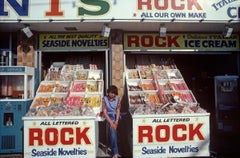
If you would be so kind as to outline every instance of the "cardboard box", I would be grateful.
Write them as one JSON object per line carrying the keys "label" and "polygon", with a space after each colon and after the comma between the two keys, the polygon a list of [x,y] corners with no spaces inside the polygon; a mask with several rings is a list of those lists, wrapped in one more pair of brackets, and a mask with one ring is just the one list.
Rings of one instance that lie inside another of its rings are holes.
{"label": "cardboard box", "polygon": [[24,52],[22,47],[20,44],[17,48],[17,66],[25,66],[34,67],[34,51],[33,46],[27,46],[30,48],[26,49],[28,51],[26,52],[27,51]]}

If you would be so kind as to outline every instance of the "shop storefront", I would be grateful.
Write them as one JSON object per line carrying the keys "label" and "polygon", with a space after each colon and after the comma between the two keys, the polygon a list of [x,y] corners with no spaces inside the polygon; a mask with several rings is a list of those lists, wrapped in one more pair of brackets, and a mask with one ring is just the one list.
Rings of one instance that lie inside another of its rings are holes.
{"label": "shop storefront", "polygon": [[[161,37],[157,34],[153,33],[124,33],[125,62],[126,86],[130,113],[132,114],[133,126],[133,153],[134,157],[159,157],[159,155],[166,157],[210,156],[210,141],[213,142],[214,130],[214,115],[215,108],[214,104],[215,100],[214,93],[214,76],[221,73],[220,69],[224,69],[223,62],[213,61],[218,59],[222,61],[228,58],[236,58],[235,52],[239,46],[239,40],[237,35],[232,37],[232,39],[224,39],[221,35],[215,34],[169,34],[165,37]],[[236,67],[237,60],[229,67],[228,73],[233,74],[237,73],[236,68],[234,72],[231,67]],[[193,131],[198,131],[193,139]],[[211,69],[210,66],[218,67],[219,69]],[[202,73],[206,73],[200,81]],[[175,133],[185,133],[179,135]],[[202,82],[201,86],[197,85]],[[197,108],[203,108],[202,110]]]}
{"label": "shop storefront", "polygon": [[[237,1],[222,2],[217,0],[211,1],[177,1],[160,1],[150,0],[146,1],[108,0],[62,2],[57,0],[52,0],[48,2],[31,2],[24,0],[20,2],[7,1],[2,3],[0,10],[0,33],[4,35],[0,37],[1,69],[17,67],[34,68],[34,79],[30,82],[35,86],[31,98],[25,97],[30,101],[21,116],[13,117],[20,109],[9,105],[14,99],[9,91],[1,91],[0,102],[4,118],[0,118],[0,122],[6,122],[10,115],[12,120],[22,118],[19,126],[8,126],[0,123],[7,130],[18,128],[19,134],[17,136],[0,132],[0,154],[20,152],[24,152],[24,157],[38,157],[46,153],[54,157],[75,156],[98,157],[97,152],[99,145],[103,143],[107,151],[109,143],[106,137],[105,126],[101,117],[101,99],[109,85],[114,84],[119,88],[119,95],[123,97],[122,108],[123,117],[119,126],[119,146],[121,155],[127,157],[177,157],[210,156],[212,151],[221,153],[225,147],[214,146],[220,142],[214,140],[233,134],[238,127],[237,115],[232,119],[226,120],[232,111],[238,111],[239,96],[234,94],[240,91],[238,87],[239,65],[240,56],[239,27],[239,6]],[[233,95],[226,95],[226,99],[233,96],[238,98],[232,102],[226,102],[216,97],[218,83],[228,90],[228,94],[234,92]],[[93,110],[91,116],[88,108],[79,110],[73,108],[65,109],[74,112],[69,116],[63,116],[64,110],[54,107],[64,103],[77,107],[86,106]],[[5,142],[11,138],[17,139],[22,134],[22,147],[19,143],[17,148],[13,143],[6,145]],[[237,78],[232,85],[232,81],[217,83],[218,76],[227,76]],[[237,141],[231,139],[230,144],[238,145]],[[46,113],[40,103],[49,108]],[[5,80],[4,74],[0,73],[1,81]],[[25,85],[22,89],[28,91],[29,86]],[[67,123],[72,123],[70,129]],[[2,82],[1,87],[7,86]],[[89,113],[82,114],[85,110]],[[20,125],[24,128],[19,129]]]}

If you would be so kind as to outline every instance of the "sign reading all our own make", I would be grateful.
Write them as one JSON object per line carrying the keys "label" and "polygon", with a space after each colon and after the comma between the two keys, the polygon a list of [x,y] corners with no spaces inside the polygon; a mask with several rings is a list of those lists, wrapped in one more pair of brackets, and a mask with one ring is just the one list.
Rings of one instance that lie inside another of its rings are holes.
{"label": "sign reading all our own make", "polygon": [[40,34],[39,39],[39,49],[44,50],[61,50],[88,49],[107,49],[109,44],[108,39],[107,37],[103,37],[100,33],[70,33],[64,34],[66,33],[58,34],[52,33],[54,34],[48,33],[50,34]]}
{"label": "sign reading all our own make", "polygon": [[154,115],[144,116],[144,117],[140,115],[136,116],[133,115],[133,157],[149,158],[170,157],[186,157],[205,156],[209,156],[210,133],[209,128],[209,114],[183,114],[176,115],[167,114],[163,115]]}
{"label": "sign reading all our own make", "polygon": [[24,158],[47,158],[51,157],[56,158],[77,158],[81,157],[82,158],[96,158],[96,139],[95,137],[96,133],[95,120],[94,118],[90,119],[82,119],[70,117],[65,116],[65,119],[58,118],[58,116],[55,118],[44,118],[40,119],[34,118],[30,118],[24,117]]}

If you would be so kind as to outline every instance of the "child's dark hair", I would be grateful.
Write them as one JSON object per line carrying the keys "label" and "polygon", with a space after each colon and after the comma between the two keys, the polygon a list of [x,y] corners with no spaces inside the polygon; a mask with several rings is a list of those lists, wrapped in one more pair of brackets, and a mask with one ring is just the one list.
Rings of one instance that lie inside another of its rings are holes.
{"label": "child's dark hair", "polygon": [[107,88],[107,93],[111,93],[109,92],[116,94],[114,95],[118,95],[118,88],[114,85],[110,85],[108,89]]}

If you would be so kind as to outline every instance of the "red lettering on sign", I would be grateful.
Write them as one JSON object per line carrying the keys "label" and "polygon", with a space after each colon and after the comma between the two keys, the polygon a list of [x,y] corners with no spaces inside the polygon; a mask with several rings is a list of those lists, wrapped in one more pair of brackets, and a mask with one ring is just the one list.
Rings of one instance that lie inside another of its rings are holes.
{"label": "red lettering on sign", "polygon": [[[156,141],[161,142],[165,142],[169,140],[170,138],[170,130],[169,126],[165,125],[160,125],[156,127]],[[163,134],[164,134],[166,135],[161,135],[161,130]]]}
{"label": "red lettering on sign", "polygon": [[182,134],[180,137],[179,133],[183,133],[183,131],[186,131],[186,125],[181,124],[179,125],[174,125],[173,128],[173,140],[179,141],[183,141],[186,140],[186,134]]}
{"label": "red lettering on sign", "polygon": [[131,35],[127,36],[127,43],[128,47],[159,47],[163,48],[164,47],[180,47],[180,45],[177,40],[178,40],[179,36],[171,36],[163,37],[151,35],[144,35],[140,36],[136,35]]}
{"label": "red lettering on sign", "polygon": [[[48,128],[47,130],[46,128],[45,135],[45,143],[48,145],[56,145],[58,142],[58,130],[55,128]],[[53,138],[50,137],[53,136]]]}
{"label": "red lettering on sign", "polygon": [[80,128],[60,128],[62,129],[54,128],[47,128],[46,130],[39,128],[29,128],[29,146],[33,146],[52,145],[50,146],[56,145],[60,143],[63,145],[71,145],[75,144],[80,145],[84,143],[87,144],[91,144],[91,142],[87,134],[89,129],[91,129],[88,127],[86,127],[82,129]]}
{"label": "red lettering on sign", "polygon": [[[138,141],[139,143],[143,143],[144,138],[145,139],[147,143],[151,143],[155,141],[158,142],[166,142],[170,140],[171,139],[175,141],[191,141],[195,139],[204,140],[204,138],[200,130],[203,124],[199,124],[195,127],[194,128],[194,124],[187,124],[189,125],[183,124],[177,124],[172,126],[166,125],[159,125],[155,127],[149,126],[138,126]],[[154,134],[153,128],[157,128],[156,129]],[[154,135],[155,133],[155,138],[153,137]]]}
{"label": "red lettering on sign", "polygon": [[200,131],[200,127],[201,128],[203,124],[198,124],[197,127],[194,128],[192,123],[191,125],[190,123],[189,128],[189,139],[192,140],[193,140],[195,135],[197,135],[199,139],[200,140],[204,140],[204,138]]}
{"label": "red lettering on sign", "polygon": [[142,10],[144,5],[147,7],[147,10],[152,10],[152,8],[151,1],[153,0],[147,0],[143,2],[143,0],[138,0],[138,10]]}
{"label": "red lettering on sign", "polygon": [[193,6],[195,6],[197,10],[203,10],[199,3],[197,1],[199,0],[188,0],[188,10],[192,10],[193,8]]}
{"label": "red lettering on sign", "polygon": [[29,132],[29,146],[33,146],[34,145],[34,141],[38,142],[37,146],[38,145],[43,145],[43,140],[42,139],[43,135],[42,130],[41,128],[33,128],[35,129],[30,129]]}
{"label": "red lettering on sign", "polygon": [[184,2],[184,0],[180,0],[180,3],[179,5],[177,5],[176,0],[172,0],[171,3],[172,1],[172,9],[177,10],[184,10],[185,6],[183,3],[181,4],[181,2]]}
{"label": "red lettering on sign", "polygon": [[[198,10],[203,10],[199,3],[198,4],[198,0],[165,0],[138,0],[138,10],[143,10],[144,7],[146,7],[146,10],[154,10],[152,9],[161,10],[166,10],[170,9],[177,10],[193,10],[193,6],[194,7]],[[153,3],[151,2],[154,1]]]}
{"label": "red lettering on sign", "polygon": [[152,133],[153,133],[152,128],[151,126],[139,126],[138,129],[138,135],[139,133],[138,138],[139,141],[138,142],[142,143],[143,142],[143,138],[147,138],[148,140],[148,142],[153,142],[153,138]]}
{"label": "red lettering on sign", "polygon": [[180,47],[179,42],[178,44],[177,39],[180,37],[178,36],[167,36],[168,38],[168,47],[174,47],[172,46]]}
{"label": "red lettering on sign", "polygon": [[138,47],[140,46],[140,40],[139,39],[140,37],[136,35],[131,35],[127,37],[128,47],[135,47],[133,46]]}
{"label": "red lettering on sign", "polygon": [[60,10],[60,0],[51,0],[50,6],[51,6],[50,10],[51,9],[49,12],[46,12],[45,16],[63,16],[63,12],[61,11]]}
{"label": "red lettering on sign", "polygon": [[151,47],[153,44],[153,40],[152,36],[146,35],[145,35],[141,37],[141,43],[143,47]]}
{"label": "red lettering on sign", "polygon": [[81,133],[81,129],[79,128],[77,128],[76,131],[76,138],[77,144],[81,144],[82,141],[80,140],[83,139],[84,140],[86,144],[91,144],[90,140],[88,139],[87,132],[89,129],[90,128],[84,128],[84,129]]}
{"label": "red lettering on sign", "polygon": [[[71,138],[70,136],[73,135],[73,130],[72,128],[65,128],[61,130],[61,141],[63,144],[70,145],[74,143],[74,139],[73,136]],[[68,134],[69,137],[68,141],[66,138]]]}
{"label": "red lettering on sign", "polygon": [[165,40],[166,42],[166,37],[164,37],[156,36],[155,39],[156,40],[155,43],[157,47],[166,47],[166,43]]}
{"label": "red lettering on sign", "polygon": [[164,0],[163,5],[164,6],[160,6],[160,5],[159,1],[154,1],[155,8],[158,10],[167,10],[168,8],[168,0]]}

